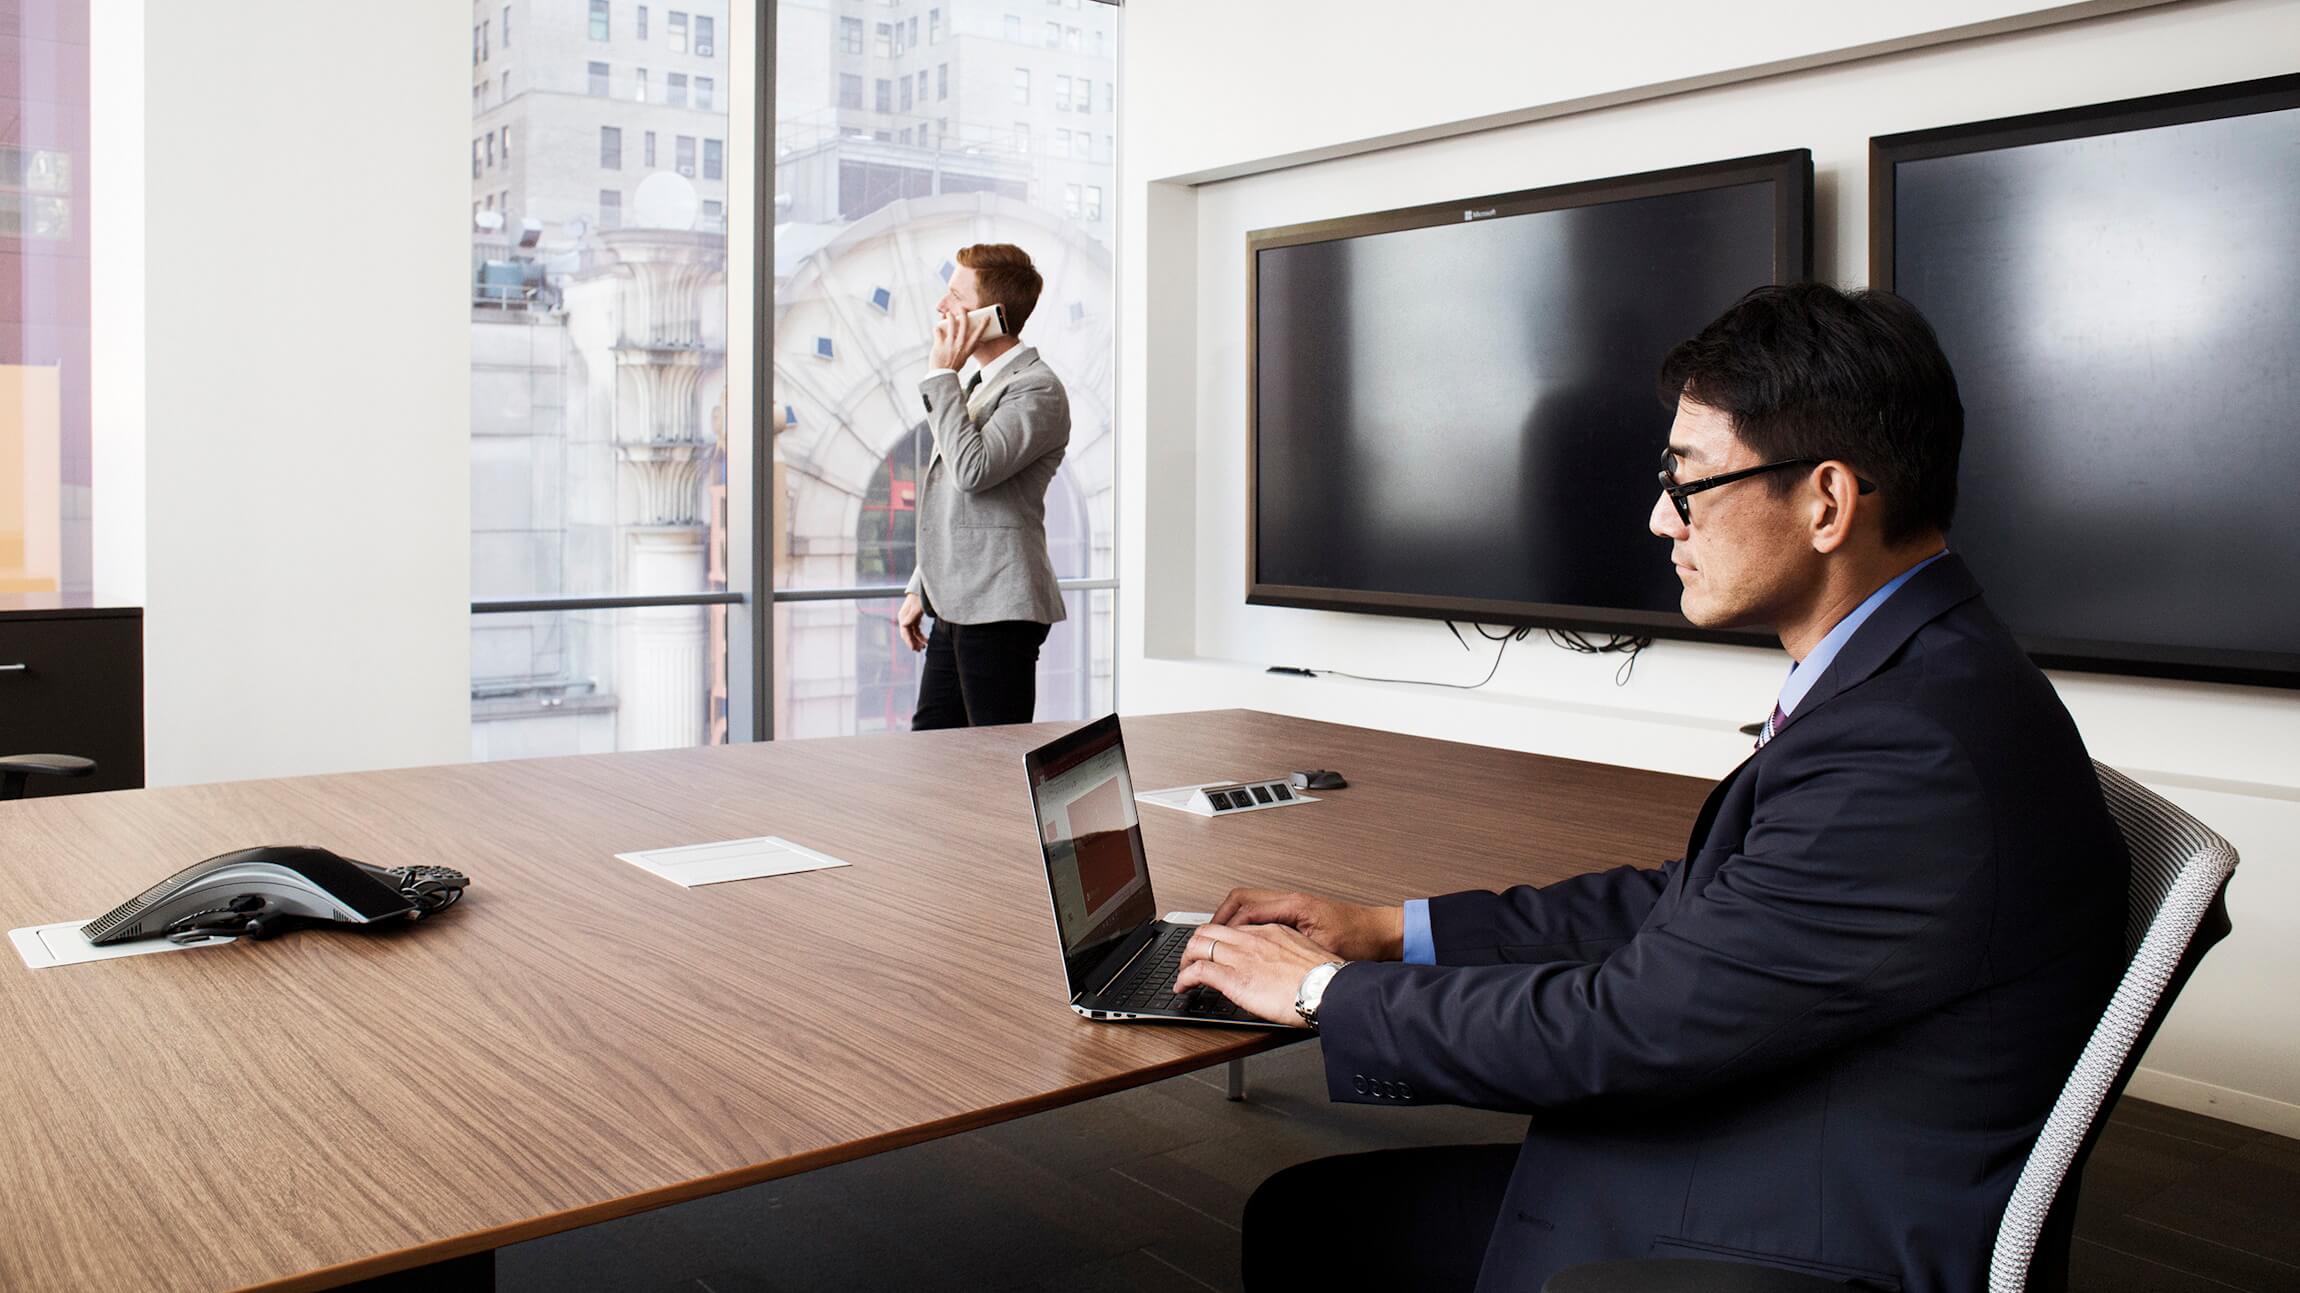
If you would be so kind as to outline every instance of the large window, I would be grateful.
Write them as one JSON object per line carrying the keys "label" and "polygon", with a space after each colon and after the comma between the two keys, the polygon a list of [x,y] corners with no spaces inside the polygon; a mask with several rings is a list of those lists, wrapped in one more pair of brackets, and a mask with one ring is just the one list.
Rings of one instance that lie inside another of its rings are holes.
{"label": "large window", "polygon": [[[1013,47],[958,38],[935,52],[935,69],[890,69],[865,113],[843,41],[826,38],[825,18],[786,7],[778,37],[775,192],[778,196],[772,414],[774,732],[784,737],[908,728],[922,659],[902,645],[893,620],[916,557],[916,506],[934,447],[918,397],[933,315],[961,246],[980,241],[1014,242],[1031,252],[1047,284],[1021,335],[1065,381],[1074,417],[1069,449],[1046,497],[1048,539],[1069,612],[1042,648],[1037,713],[1041,719],[1090,717],[1111,708],[1114,587],[1111,310],[1114,264],[1100,197],[1114,181],[1114,166],[1069,143],[1042,157],[1029,144],[1068,127],[1094,82],[1115,75],[1112,58],[1084,52],[1096,43],[1053,38],[1017,66]],[[1004,5],[959,2],[928,10],[924,38],[1020,32]],[[876,0],[829,0],[832,17],[885,22],[883,51],[919,39]],[[1120,10],[1089,3],[1079,15],[1114,51]],[[1030,94],[1033,71],[1063,88],[1062,101]]]}
{"label": "large window", "polygon": [[[748,634],[749,613],[729,614],[729,553],[751,541],[747,513],[728,515],[726,438],[749,435],[750,416],[726,404],[725,167],[696,168],[693,140],[727,137],[726,95],[688,96],[689,85],[726,85],[723,50],[703,51],[700,4],[677,15],[697,47],[672,58],[654,47],[657,96],[630,62],[540,58],[523,63],[521,96],[476,104],[475,139],[519,127],[521,165],[489,169],[483,141],[472,237],[472,752],[479,759],[689,745],[728,739],[729,623]],[[648,36],[641,10],[589,0],[540,0],[519,7],[520,45],[537,51],[584,48],[597,57]],[[660,168],[653,137],[663,131],[680,139],[679,168]],[[634,18],[631,28],[610,29],[611,9]]]}
{"label": "large window", "polygon": [[0,100],[7,124],[0,131],[0,594],[87,595],[90,591],[91,244],[89,230],[89,24],[87,0],[26,0],[0,7],[0,66],[6,69]]}
{"label": "large window", "polygon": [[[473,97],[472,752],[488,758],[701,744],[748,736],[833,734],[907,727],[920,663],[893,631],[902,586],[916,562],[916,500],[933,452],[916,396],[934,307],[965,243],[1007,240],[1031,250],[1048,282],[1022,335],[1066,381],[1073,413],[1072,442],[1046,498],[1048,537],[1069,612],[1041,653],[1039,717],[1087,717],[1112,706],[1112,259],[1100,199],[1114,180],[1109,158],[1029,153],[1030,137],[1053,140],[1052,100],[1029,96],[1030,75],[1067,77],[1073,103],[1115,70],[1111,57],[998,43],[1004,9],[960,2],[898,15],[882,0],[768,4],[780,66],[729,81],[728,57],[756,58],[750,39],[728,49],[725,0],[657,12],[634,6],[629,29],[595,28],[592,0],[539,0],[518,14],[522,49],[587,49],[609,62],[562,56],[533,64],[518,98]],[[771,371],[756,385],[766,416],[728,404],[728,312],[755,309],[768,323]],[[729,85],[775,85],[765,182],[730,193],[729,116],[759,111]],[[757,209],[761,191],[773,195],[767,282],[729,284],[724,239],[730,213]],[[863,64],[873,35],[889,50],[940,41],[933,69]],[[1117,49],[1118,9],[1085,5],[1086,49]],[[512,124],[520,125],[521,165],[507,167]],[[640,60],[655,67],[651,91],[637,77]]]}

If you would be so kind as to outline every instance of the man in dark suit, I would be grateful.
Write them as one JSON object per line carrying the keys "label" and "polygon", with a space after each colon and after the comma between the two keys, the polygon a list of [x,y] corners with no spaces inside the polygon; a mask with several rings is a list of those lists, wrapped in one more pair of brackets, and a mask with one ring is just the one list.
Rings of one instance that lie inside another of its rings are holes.
{"label": "man in dark suit", "polygon": [[1455,1103],[1533,1114],[1523,1145],[1444,1147],[1325,1159],[1278,1173],[1248,1203],[1244,1245],[1249,1288],[1528,1290],[1575,1262],[1652,1254],[1739,1259],[1912,1290],[1982,1290],[1991,1243],[2022,1162],[2118,975],[2128,859],[2076,730],[2050,685],[1985,606],[1971,573],[1945,549],[1963,421],[1953,377],[1927,324],[1898,297],[1810,284],[1759,289],[1667,358],[1661,388],[1677,408],[1650,528],[1670,542],[1687,618],[1704,627],[1771,625],[1796,663],[1753,755],[1710,794],[1680,859],[1657,869],[1620,868],[1556,884],[1370,908],[1299,894],[1234,891],[1191,943],[1179,983],[1211,986],[1264,1017],[1319,1026],[1332,1099],[1392,1105]]}

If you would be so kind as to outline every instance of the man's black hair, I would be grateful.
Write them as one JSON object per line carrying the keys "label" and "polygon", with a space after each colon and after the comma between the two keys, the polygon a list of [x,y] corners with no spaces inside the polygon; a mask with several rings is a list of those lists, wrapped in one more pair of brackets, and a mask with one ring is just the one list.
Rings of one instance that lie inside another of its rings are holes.
{"label": "man's black hair", "polygon": [[[1681,396],[1731,416],[1737,436],[1766,461],[1803,458],[1843,461],[1878,488],[1886,543],[1899,543],[1932,527],[1946,532],[1954,509],[1964,414],[1952,371],[1933,331],[1912,304],[1891,293],[1872,289],[1847,293],[1825,284],[1799,283],[1755,288],[1699,334],[1674,348],[1663,363],[1657,390],[1665,406],[1674,408]],[[1787,472],[1771,477],[1771,488],[1786,493],[1798,478]]]}

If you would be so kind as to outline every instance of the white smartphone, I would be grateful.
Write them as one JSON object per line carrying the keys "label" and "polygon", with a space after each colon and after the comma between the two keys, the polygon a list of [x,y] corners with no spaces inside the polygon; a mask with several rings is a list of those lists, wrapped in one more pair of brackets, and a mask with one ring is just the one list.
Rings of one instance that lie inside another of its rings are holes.
{"label": "white smartphone", "polygon": [[986,324],[980,339],[985,340],[1007,335],[1005,315],[1002,304],[994,304],[967,312],[968,319],[975,322]]}

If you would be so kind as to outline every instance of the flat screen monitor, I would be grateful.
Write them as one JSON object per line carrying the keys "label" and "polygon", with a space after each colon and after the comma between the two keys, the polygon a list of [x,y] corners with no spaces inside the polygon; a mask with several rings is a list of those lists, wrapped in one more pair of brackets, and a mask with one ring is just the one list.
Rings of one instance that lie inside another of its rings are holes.
{"label": "flat screen monitor", "polygon": [[1871,281],[1904,295],[1930,319],[1955,370],[1968,420],[1951,545],[1972,565],[1994,608],[2041,663],[2063,667],[2300,687],[2300,533],[2293,493],[2300,476],[2300,125],[2300,75],[1873,139]]}
{"label": "flat screen monitor", "polygon": [[1693,637],[1759,640],[1762,635],[1697,631],[1677,613],[1681,585],[1647,523],[1670,416],[1654,393],[1661,359],[1753,288],[1810,276],[1811,155],[1798,151],[1258,231],[1249,235],[1251,353],[1248,599],[1249,603]]}

